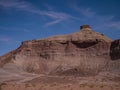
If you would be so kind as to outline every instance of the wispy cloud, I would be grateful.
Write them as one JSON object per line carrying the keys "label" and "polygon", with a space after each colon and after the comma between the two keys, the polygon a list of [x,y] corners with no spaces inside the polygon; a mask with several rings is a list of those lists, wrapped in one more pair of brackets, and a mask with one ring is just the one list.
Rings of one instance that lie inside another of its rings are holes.
{"label": "wispy cloud", "polygon": [[78,20],[78,18],[76,17],[74,17],[66,13],[61,12],[47,11],[48,12],[45,11],[41,14],[43,15],[51,17],[53,20],[54,21],[49,22],[44,25],[44,28],[46,26],[47,27],[61,22],[69,20]]}
{"label": "wispy cloud", "polygon": [[85,8],[76,6],[78,5],[73,5],[73,8],[77,11],[79,12],[84,16],[88,18],[90,18],[94,16],[95,16],[96,12],[92,11],[92,9],[90,8]]}
{"label": "wispy cloud", "polygon": [[84,11],[84,9],[80,9],[81,12],[84,16],[89,17],[93,17],[96,13],[91,10],[90,8],[86,8]]}
{"label": "wispy cloud", "polygon": [[49,23],[46,23],[45,26],[50,26],[64,21],[67,20],[75,19],[76,21],[77,18],[73,16],[71,16],[71,15],[64,12],[59,12],[46,10],[42,10],[35,7],[31,4],[29,2],[17,0],[1,0],[0,2],[0,6],[4,8],[9,8],[18,10],[25,11],[30,13],[34,13],[35,14],[40,15],[51,18],[52,19],[54,20]]}
{"label": "wispy cloud", "polygon": [[28,29],[24,29],[24,33],[25,32],[33,36],[33,37],[37,36],[32,32],[30,32],[32,31]]}
{"label": "wispy cloud", "polygon": [[8,44],[12,44],[13,42],[17,43],[21,43],[21,41],[20,40],[16,40],[9,36],[5,35],[0,35],[0,42],[2,42]]}
{"label": "wispy cloud", "polygon": [[24,29],[24,32],[29,32],[27,33],[32,32],[30,30],[26,29]]}
{"label": "wispy cloud", "polygon": [[86,19],[84,20],[91,20],[91,22],[96,24],[96,25],[95,29],[108,28],[106,29],[111,28],[113,28],[120,29],[120,21],[114,21],[115,16],[111,15],[101,15],[97,14],[97,12],[93,10],[93,9],[89,7],[85,8],[84,6],[84,8],[79,6],[76,5],[78,4],[74,4],[73,6],[74,10],[78,12],[79,14],[84,15],[82,16]]}
{"label": "wispy cloud", "polygon": [[47,27],[58,23],[61,22],[61,19],[56,20],[51,22],[46,23],[44,26],[45,27]]}
{"label": "wispy cloud", "polygon": [[111,22],[105,24],[104,26],[108,27],[109,28],[115,28],[120,29],[120,21],[116,22],[115,21],[111,21]]}
{"label": "wispy cloud", "polygon": [[4,8],[13,8],[17,9],[26,10],[30,9],[31,5],[30,4],[25,2],[26,1],[14,0],[0,0],[0,6]]}
{"label": "wispy cloud", "polygon": [[4,35],[1,35],[0,38],[0,42],[8,42],[13,40],[9,37]]}
{"label": "wispy cloud", "polygon": [[52,10],[54,10],[56,9],[52,6],[46,3],[43,4],[43,5],[46,9],[54,11]]}

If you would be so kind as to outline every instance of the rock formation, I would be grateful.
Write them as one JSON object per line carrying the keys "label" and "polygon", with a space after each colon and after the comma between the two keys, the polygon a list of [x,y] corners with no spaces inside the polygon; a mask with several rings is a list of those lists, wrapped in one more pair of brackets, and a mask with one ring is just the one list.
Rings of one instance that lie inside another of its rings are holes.
{"label": "rock formation", "polygon": [[120,39],[118,40],[116,40],[111,43],[110,51],[110,55],[112,60],[116,60],[120,59]]}
{"label": "rock formation", "polygon": [[54,36],[43,39],[42,39],[27,41],[22,42],[22,45],[17,49],[5,55],[0,57],[0,66],[2,67],[7,64],[10,63],[12,63],[23,69],[25,71],[39,74],[56,75],[69,75],[84,76],[95,75],[97,74],[105,68],[111,60],[112,59],[118,59],[120,55],[120,48],[116,50],[116,48],[120,47],[120,41],[119,40],[114,42],[110,39],[102,34],[99,33],[92,30],[89,25],[84,25],[80,27],[80,31],[75,33],[64,35]]}

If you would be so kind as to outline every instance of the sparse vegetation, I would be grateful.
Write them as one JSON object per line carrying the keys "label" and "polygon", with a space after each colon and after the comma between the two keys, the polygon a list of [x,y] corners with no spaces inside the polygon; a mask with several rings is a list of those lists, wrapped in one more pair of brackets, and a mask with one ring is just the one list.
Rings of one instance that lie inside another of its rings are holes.
{"label": "sparse vegetation", "polygon": [[5,83],[0,83],[0,90],[2,90],[2,86],[4,85],[8,85]]}
{"label": "sparse vegetation", "polygon": [[25,85],[26,88],[31,86],[27,83]]}
{"label": "sparse vegetation", "polygon": [[94,86],[94,84],[88,84],[88,87],[93,88]]}
{"label": "sparse vegetation", "polygon": [[100,88],[106,87],[104,86],[106,86],[108,85],[102,84],[101,83]]}
{"label": "sparse vegetation", "polygon": [[70,85],[72,84],[68,84],[68,87],[72,86]]}
{"label": "sparse vegetation", "polygon": [[115,87],[120,87],[120,85],[116,84]]}
{"label": "sparse vegetation", "polygon": [[80,87],[84,87],[88,84],[84,83],[79,85]]}
{"label": "sparse vegetation", "polygon": [[32,86],[35,87],[36,87],[35,83],[32,83]]}
{"label": "sparse vegetation", "polygon": [[54,83],[50,85],[52,87],[57,85],[58,84]]}
{"label": "sparse vegetation", "polygon": [[112,85],[110,88],[113,89]]}

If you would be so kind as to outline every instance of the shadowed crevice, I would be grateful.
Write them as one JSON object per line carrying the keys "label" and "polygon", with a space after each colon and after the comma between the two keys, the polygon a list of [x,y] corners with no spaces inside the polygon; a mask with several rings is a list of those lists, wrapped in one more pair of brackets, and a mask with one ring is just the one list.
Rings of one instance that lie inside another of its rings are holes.
{"label": "shadowed crevice", "polygon": [[97,44],[99,42],[84,42],[80,43],[76,41],[72,41],[72,42],[76,47],[81,48],[87,48]]}

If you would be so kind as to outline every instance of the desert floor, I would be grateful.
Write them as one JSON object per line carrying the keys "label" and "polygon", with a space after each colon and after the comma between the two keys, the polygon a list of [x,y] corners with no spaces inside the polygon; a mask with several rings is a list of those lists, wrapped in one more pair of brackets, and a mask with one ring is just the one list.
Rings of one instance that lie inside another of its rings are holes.
{"label": "desert floor", "polygon": [[8,81],[0,84],[0,90],[120,90],[120,80],[119,80],[120,78],[101,78],[100,76],[98,77],[73,77],[69,76],[71,77],[61,76],[63,77],[57,76],[42,76],[35,78],[31,80],[27,80],[23,82],[19,82],[16,80],[12,81]]}

